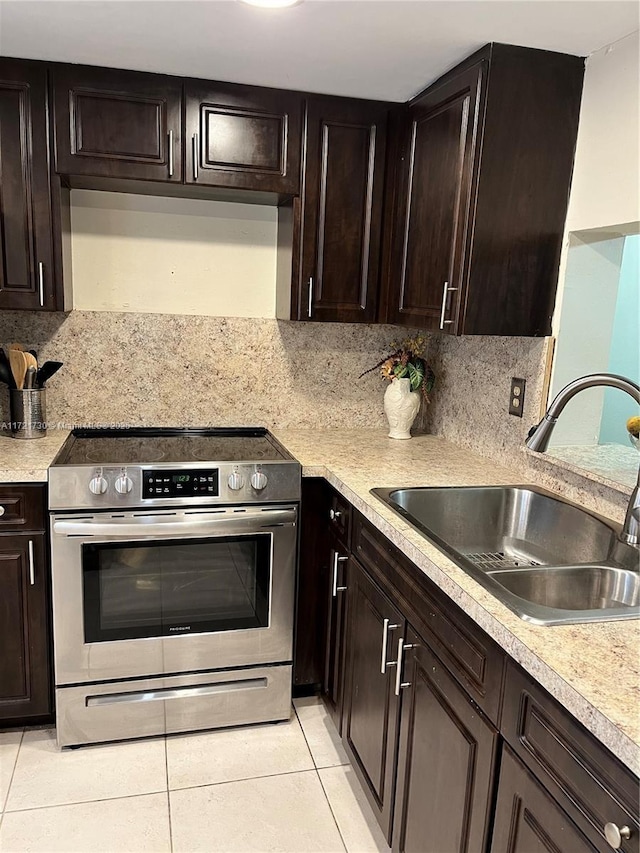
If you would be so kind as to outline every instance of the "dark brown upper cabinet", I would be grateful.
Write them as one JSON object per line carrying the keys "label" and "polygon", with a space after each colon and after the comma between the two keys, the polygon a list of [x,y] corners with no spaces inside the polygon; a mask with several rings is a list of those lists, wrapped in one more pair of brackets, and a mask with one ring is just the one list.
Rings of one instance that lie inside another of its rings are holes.
{"label": "dark brown upper cabinet", "polygon": [[303,193],[299,209],[300,216],[301,264],[298,277],[294,272],[294,318],[320,321],[372,322],[376,319],[379,273],[388,105],[373,102],[348,100],[337,98],[309,98],[307,111]]}
{"label": "dark brown upper cabinet", "polygon": [[229,83],[215,83],[194,80],[185,82],[186,122],[185,126],[186,162],[185,182],[189,184],[294,195],[300,191],[300,148],[303,102],[303,96],[298,93]]}
{"label": "dark brown upper cabinet", "polygon": [[457,334],[518,335],[536,336],[550,334],[562,238],[572,172],[585,60],[574,56],[492,43],[432,85],[410,103],[404,128],[400,132],[400,155],[396,163],[397,191],[390,259],[386,270],[381,320]]}
{"label": "dark brown upper cabinet", "polygon": [[54,244],[47,130],[47,74],[45,64],[0,58],[0,309],[53,309],[57,306],[57,282],[54,264]]}
{"label": "dark brown upper cabinet", "polygon": [[182,136],[181,132],[182,80],[178,78],[146,73],[89,67],[60,65],[53,68],[53,89],[55,116],[55,165],[57,173],[65,175],[181,183],[182,179]]}

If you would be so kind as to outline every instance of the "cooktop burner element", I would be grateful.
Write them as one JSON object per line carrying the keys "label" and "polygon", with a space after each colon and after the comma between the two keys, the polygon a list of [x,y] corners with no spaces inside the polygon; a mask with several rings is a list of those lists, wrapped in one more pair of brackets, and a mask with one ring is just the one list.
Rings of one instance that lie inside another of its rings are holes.
{"label": "cooktop burner element", "polygon": [[199,503],[244,503],[299,499],[300,466],[265,428],[180,429],[176,428],[135,428],[98,430],[83,429],[75,430],[64,445],[49,472],[49,499],[51,509],[107,508],[156,505],[165,506]]}

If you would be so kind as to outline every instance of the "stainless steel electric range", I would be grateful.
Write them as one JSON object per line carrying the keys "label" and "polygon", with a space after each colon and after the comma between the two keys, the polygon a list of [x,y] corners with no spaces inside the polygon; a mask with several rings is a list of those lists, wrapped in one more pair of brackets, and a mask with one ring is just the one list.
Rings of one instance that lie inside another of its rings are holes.
{"label": "stainless steel electric range", "polygon": [[290,715],[294,600],[301,467],[265,429],[201,429],[75,430],[49,470],[57,730],[60,747],[169,733],[285,719]]}

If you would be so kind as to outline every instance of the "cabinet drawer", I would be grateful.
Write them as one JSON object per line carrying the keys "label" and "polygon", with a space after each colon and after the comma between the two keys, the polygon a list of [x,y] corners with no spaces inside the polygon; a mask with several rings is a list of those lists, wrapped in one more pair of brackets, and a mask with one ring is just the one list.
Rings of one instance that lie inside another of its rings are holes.
{"label": "cabinet drawer", "polygon": [[45,488],[41,485],[7,485],[0,487],[0,533],[19,532],[44,529],[45,507]]}
{"label": "cabinet drawer", "polygon": [[611,822],[619,827],[628,826],[632,837],[622,841],[621,849],[627,853],[640,851],[638,809],[639,791],[638,780],[564,709],[514,663],[508,662],[502,724],[503,735],[512,748],[598,849],[609,850],[603,830],[606,823]]}
{"label": "cabinet drawer", "polygon": [[452,602],[406,557],[358,513],[354,513],[352,551],[367,569],[395,600],[419,633],[425,636],[457,680],[493,723],[498,722],[505,653]]}
{"label": "cabinet drawer", "polygon": [[352,513],[352,508],[349,502],[338,493],[332,490],[328,513],[329,515],[329,528],[336,539],[344,546],[349,551]]}

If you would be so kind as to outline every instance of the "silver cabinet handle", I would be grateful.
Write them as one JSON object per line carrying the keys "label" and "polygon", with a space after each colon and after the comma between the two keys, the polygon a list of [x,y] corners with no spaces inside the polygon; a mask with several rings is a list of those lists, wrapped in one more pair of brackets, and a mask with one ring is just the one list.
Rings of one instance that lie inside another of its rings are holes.
{"label": "silver cabinet handle", "polygon": [[454,323],[452,319],[445,319],[446,306],[448,293],[457,292],[457,288],[449,287],[448,281],[445,281],[444,284],[442,301],[440,321],[440,330],[443,330],[445,325]]}
{"label": "silver cabinet handle", "polygon": [[173,130],[168,131],[168,167],[169,177],[173,177],[174,173],[174,153]]}
{"label": "silver cabinet handle", "polygon": [[383,621],[383,630],[381,656],[381,674],[385,674],[388,667],[394,666],[396,662],[387,662],[386,657],[387,659],[388,636],[391,631],[395,630],[400,626],[397,624],[390,624],[390,619],[386,618]]}
{"label": "silver cabinet handle", "polygon": [[396,665],[395,695],[400,696],[400,690],[411,686],[411,682],[402,682],[403,656],[404,651],[413,648],[413,644],[405,644],[403,638],[400,638],[398,642],[398,649]]}
{"label": "silver cabinet handle", "polygon": [[43,262],[39,262],[38,267],[38,275],[39,297],[39,303],[42,308],[44,305],[44,266]]}
{"label": "silver cabinet handle", "polygon": [[631,836],[631,829],[626,825],[619,828],[615,823],[609,822],[604,825],[604,833],[607,843],[614,849],[620,849],[622,846],[622,840],[628,840]]}
{"label": "silver cabinet handle", "polygon": [[4,506],[0,505],[0,517],[1,517],[5,514],[5,510],[6,511]]}
{"label": "silver cabinet handle", "polygon": [[342,515],[342,512],[338,510],[331,509],[330,508],[329,513],[330,520],[335,520],[339,519]]}
{"label": "silver cabinet handle", "polygon": [[35,575],[34,552],[34,548],[33,541],[29,539],[28,544],[29,573],[29,580],[31,586],[35,585]]}
{"label": "silver cabinet handle", "polygon": [[310,277],[308,284],[308,316],[310,319],[312,315],[313,303],[313,277]]}
{"label": "silver cabinet handle", "polygon": [[338,586],[338,566],[339,562],[343,562],[348,560],[348,556],[340,556],[338,552],[334,550],[333,570],[332,593],[332,597],[336,597],[338,592],[346,591],[347,587],[345,586]]}
{"label": "silver cabinet handle", "polygon": [[192,148],[193,170],[193,177],[194,181],[198,181],[198,166],[199,152],[198,137],[198,133],[194,133],[192,139]]}

